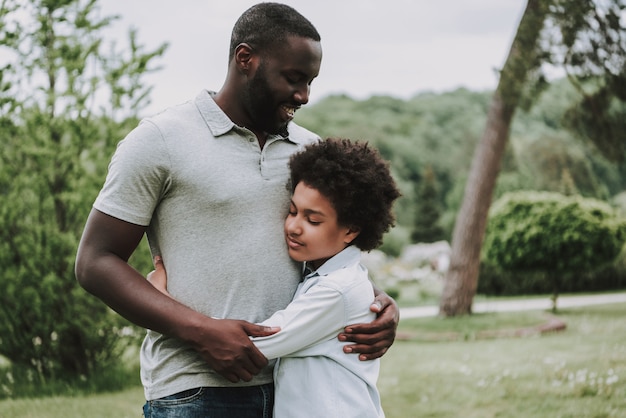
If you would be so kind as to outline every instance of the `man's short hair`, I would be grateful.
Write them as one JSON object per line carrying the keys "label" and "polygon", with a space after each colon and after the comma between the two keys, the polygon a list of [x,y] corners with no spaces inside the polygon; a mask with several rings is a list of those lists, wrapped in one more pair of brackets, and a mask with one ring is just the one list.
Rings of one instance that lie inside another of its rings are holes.
{"label": "man's short hair", "polygon": [[231,38],[229,54],[229,62],[233,58],[236,47],[242,43],[247,43],[258,50],[263,51],[275,44],[283,43],[288,36],[297,36],[311,39],[319,42],[321,37],[311,22],[290,6],[278,3],[260,3],[251,7],[243,13],[234,25]]}

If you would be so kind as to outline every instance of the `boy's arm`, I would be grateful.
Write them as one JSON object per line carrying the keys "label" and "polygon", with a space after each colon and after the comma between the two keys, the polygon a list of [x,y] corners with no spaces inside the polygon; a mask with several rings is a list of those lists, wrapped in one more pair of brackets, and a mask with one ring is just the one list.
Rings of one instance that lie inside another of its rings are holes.
{"label": "boy's arm", "polygon": [[359,360],[370,360],[378,358],[385,354],[394,341],[399,320],[399,310],[395,301],[383,291],[374,286],[375,299],[369,310],[377,313],[377,318],[370,323],[356,324],[345,327],[344,332],[337,335],[340,341],[354,342],[354,344],[344,346],[344,352],[349,353],[359,353]]}
{"label": "boy's arm", "polygon": [[[340,300],[336,292],[332,292],[322,299],[319,293],[307,303],[292,301],[288,307],[275,313],[269,318],[260,324],[275,330],[282,329],[280,333],[264,337],[253,337],[254,345],[269,359],[283,357],[312,344],[321,339],[327,339],[336,333],[337,329],[341,328],[341,324],[328,324],[329,320],[336,323],[336,318],[341,318],[341,309],[332,309]],[[162,258],[157,255],[154,259],[155,269],[147,275],[147,280],[160,292],[171,297],[167,289],[167,277]]]}
{"label": "boy's arm", "polygon": [[[263,338],[253,338],[254,343],[265,356],[270,359],[288,356],[315,343],[326,339],[335,334],[337,330],[342,328],[341,318],[343,318],[343,302],[339,293],[327,288],[319,287],[314,291],[310,291],[300,296],[290,303],[286,309],[277,312],[260,324],[269,327],[273,330],[282,329],[277,333]],[[361,353],[360,360],[368,360],[380,357],[385,353],[394,341],[397,324],[399,320],[398,311],[395,301],[379,289],[374,286],[375,300],[371,307],[372,312],[382,312],[386,315],[396,316],[392,323],[392,333],[384,324],[381,330],[377,331],[378,327],[369,327],[367,323],[346,327],[346,331],[351,328],[355,334],[365,331],[365,337],[353,336],[354,340],[342,339],[343,332],[339,339],[343,341],[357,341],[357,338],[366,338],[359,348],[356,344],[344,346],[344,352],[349,353]],[[162,292],[167,294],[166,283],[166,276],[159,256],[155,260],[155,270],[148,275],[148,281]],[[375,331],[368,335],[368,329]],[[376,321],[381,321],[382,313]],[[366,350],[371,350],[366,357]]]}
{"label": "boy's arm", "polygon": [[214,370],[232,382],[236,382],[240,380],[249,381],[267,364],[267,360],[250,341],[248,335],[268,335],[268,331],[263,327],[243,321],[223,320],[214,320],[191,309],[164,295],[147,282],[142,275],[127,264],[127,260],[136,248],[144,233],[145,227],[119,220],[94,209],[89,216],[79,246],[76,262],[76,276],[81,286],[100,299],[125,318],[138,325],[179,339],[192,345]]}
{"label": "boy's arm", "polygon": [[281,328],[279,332],[269,336],[252,339],[259,350],[269,359],[292,356],[298,357],[298,352],[319,342],[331,339],[343,328],[345,317],[345,305],[343,296],[336,290],[323,286],[314,286],[305,293],[298,296],[284,309],[277,312],[260,324],[262,325]]}

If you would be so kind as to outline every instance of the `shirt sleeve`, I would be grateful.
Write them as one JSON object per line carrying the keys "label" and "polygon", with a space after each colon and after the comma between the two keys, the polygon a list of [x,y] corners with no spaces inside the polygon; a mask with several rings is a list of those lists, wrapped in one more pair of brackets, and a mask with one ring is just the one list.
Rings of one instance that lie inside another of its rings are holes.
{"label": "shirt sleeve", "polygon": [[260,324],[268,326],[277,326],[282,329],[277,333],[266,337],[252,337],[253,342],[268,359],[272,359],[280,357],[298,357],[297,352],[319,342],[333,338],[343,329],[345,322],[345,304],[343,295],[338,290],[320,285],[315,285],[304,293],[298,296],[283,310],[277,312]]}
{"label": "shirt sleeve", "polygon": [[149,224],[154,210],[167,188],[170,181],[170,164],[169,155],[161,134],[154,124],[145,121],[132,131],[119,143],[110,163],[105,183],[94,204],[94,208],[109,215],[128,222],[145,226]]}

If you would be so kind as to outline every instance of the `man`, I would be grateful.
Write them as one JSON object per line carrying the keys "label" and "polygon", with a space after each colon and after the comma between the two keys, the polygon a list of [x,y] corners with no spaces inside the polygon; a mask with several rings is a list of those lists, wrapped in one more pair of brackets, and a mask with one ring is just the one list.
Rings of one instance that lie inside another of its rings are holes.
{"label": "man", "polygon": [[[248,9],[237,21],[232,32],[227,78],[218,93],[203,91],[195,99],[143,121],[120,144],[112,160],[107,179],[87,221],[77,255],[76,274],[80,284],[130,321],[149,330],[141,349],[141,374],[147,401],[144,412],[147,417],[169,416],[174,404],[183,409],[176,416],[209,416],[250,417],[271,415],[273,398],[272,366],[251,342],[249,336],[269,336],[277,330],[256,325],[289,303],[300,279],[299,267],[288,257],[281,231],[289,200],[287,161],[291,154],[320,138],[291,122],[297,109],[308,102],[310,84],[318,76],[322,54],[319,34],[309,21],[289,6],[266,2]],[[380,291],[373,309],[381,311],[375,322],[348,327],[338,338],[357,343],[345,347],[346,353],[359,353],[360,360],[379,358],[393,342],[399,314],[394,302]],[[153,252],[168,260],[168,290],[176,300],[163,295],[126,263],[145,232]]]}

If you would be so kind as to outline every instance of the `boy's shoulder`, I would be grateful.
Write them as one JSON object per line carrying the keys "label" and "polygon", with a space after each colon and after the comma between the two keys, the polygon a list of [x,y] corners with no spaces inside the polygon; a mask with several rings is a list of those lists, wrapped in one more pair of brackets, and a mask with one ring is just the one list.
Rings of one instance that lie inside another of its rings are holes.
{"label": "boy's shoulder", "polygon": [[334,288],[339,291],[344,291],[361,284],[365,283],[370,284],[367,268],[357,261],[356,262],[328,272],[319,277],[318,284]]}

